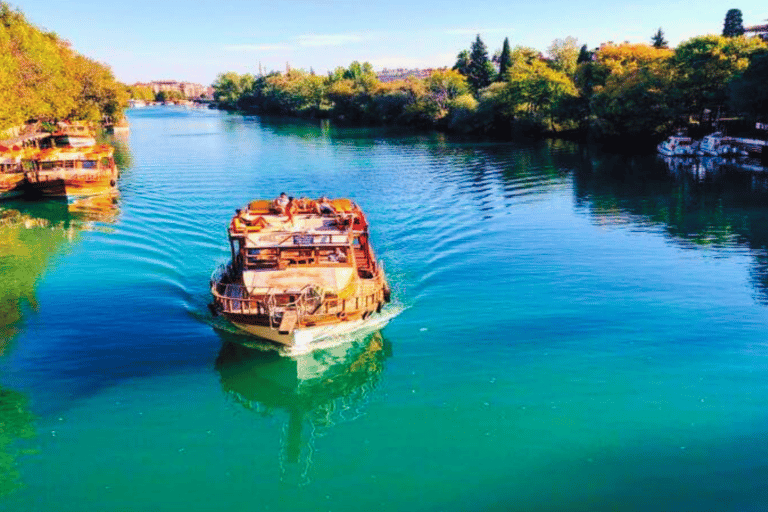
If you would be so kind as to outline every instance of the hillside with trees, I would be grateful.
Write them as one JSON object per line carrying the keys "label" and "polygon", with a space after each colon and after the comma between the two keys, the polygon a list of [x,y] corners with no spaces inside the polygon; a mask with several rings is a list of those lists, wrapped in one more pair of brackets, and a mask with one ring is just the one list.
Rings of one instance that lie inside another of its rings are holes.
{"label": "hillside with trees", "polygon": [[35,120],[49,121],[74,120],[101,121],[104,116],[119,118],[126,105],[128,94],[124,85],[116,81],[110,69],[73,51],[68,43],[53,33],[42,31],[29,23],[21,12],[11,9],[8,4],[0,1],[0,131]]}

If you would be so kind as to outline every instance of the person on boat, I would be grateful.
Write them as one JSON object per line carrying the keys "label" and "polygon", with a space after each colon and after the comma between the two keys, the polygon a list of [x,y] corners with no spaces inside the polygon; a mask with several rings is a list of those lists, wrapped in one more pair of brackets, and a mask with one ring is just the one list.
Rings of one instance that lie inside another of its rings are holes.
{"label": "person on boat", "polygon": [[287,205],[285,207],[285,213],[288,217],[288,221],[293,225],[293,215],[297,212],[298,208],[297,203],[293,197],[289,197]]}
{"label": "person on boat", "polygon": [[316,212],[320,215],[335,215],[335,208],[331,205],[330,201],[327,197],[323,196],[318,199],[316,203]]}
{"label": "person on boat", "polygon": [[347,260],[346,254],[342,250],[340,247],[337,247],[334,252],[329,255],[328,258],[331,262],[345,263]]}
{"label": "person on boat", "polygon": [[282,192],[273,202],[273,207],[276,212],[280,214],[284,214],[288,205],[290,200],[286,193]]}

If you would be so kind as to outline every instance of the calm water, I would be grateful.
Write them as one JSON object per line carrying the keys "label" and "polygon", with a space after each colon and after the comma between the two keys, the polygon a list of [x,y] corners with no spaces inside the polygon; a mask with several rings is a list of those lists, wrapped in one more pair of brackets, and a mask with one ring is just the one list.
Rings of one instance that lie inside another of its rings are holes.
{"label": "calm water", "polygon": [[[661,159],[611,156],[564,142],[477,143],[429,135],[258,119],[210,111],[163,107],[130,111],[131,134],[118,143],[123,168],[119,200],[71,207],[57,203],[0,203],[0,509],[19,511],[197,511],[218,510],[673,511],[766,510],[768,474],[768,178],[731,170],[669,170]],[[351,196],[367,212],[377,253],[385,263],[401,313],[380,333],[294,358],[239,347],[238,336],[208,314],[208,276],[229,255],[225,228],[236,206],[285,191],[294,195]]]}

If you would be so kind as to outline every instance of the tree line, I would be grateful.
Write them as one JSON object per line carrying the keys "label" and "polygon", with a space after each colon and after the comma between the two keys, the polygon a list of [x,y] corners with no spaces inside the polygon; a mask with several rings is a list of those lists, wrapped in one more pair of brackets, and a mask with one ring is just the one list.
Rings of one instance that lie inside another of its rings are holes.
{"label": "tree line", "polygon": [[101,121],[103,117],[120,118],[127,103],[128,95],[124,85],[116,81],[109,67],[82,56],[71,49],[68,43],[54,33],[42,31],[29,23],[21,12],[13,9],[5,2],[0,2],[0,130],[18,126],[34,120],[55,121],[67,119],[74,120]]}
{"label": "tree line", "polygon": [[571,37],[554,40],[545,53],[525,46],[511,47],[506,38],[501,49],[491,57],[479,34],[468,49],[459,53],[454,68],[438,70],[425,79],[408,78],[391,82],[380,82],[369,63],[354,62],[347,68],[339,68],[323,76],[297,69],[260,76],[230,72],[220,74],[214,84],[214,98],[222,108],[270,114],[332,119],[367,124],[396,124],[442,129],[463,133],[478,133],[509,136],[518,131],[555,134],[589,134],[599,139],[652,140],[683,126],[701,126],[727,115],[738,115],[750,120],[768,120],[768,45],[758,37],[747,37],[730,10],[723,35],[705,35],[686,40],[673,49],[668,47],[660,28],[647,43],[607,43],[591,50]]}

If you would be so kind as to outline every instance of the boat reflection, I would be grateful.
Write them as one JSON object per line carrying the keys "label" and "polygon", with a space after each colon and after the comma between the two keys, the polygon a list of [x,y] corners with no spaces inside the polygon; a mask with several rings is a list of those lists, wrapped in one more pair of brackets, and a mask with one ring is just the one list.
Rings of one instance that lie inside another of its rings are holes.
{"label": "boat reflection", "polygon": [[240,345],[243,335],[217,330],[224,342],[215,365],[220,376],[222,387],[230,396],[245,408],[267,416],[287,413],[281,440],[282,448],[280,456],[281,479],[285,479],[288,473],[297,472],[305,482],[309,480],[308,474],[311,466],[315,436],[335,424],[356,418],[381,379],[385,360],[391,356],[391,345],[377,332],[358,339],[343,342],[302,355],[286,357],[273,350],[263,351]]}

